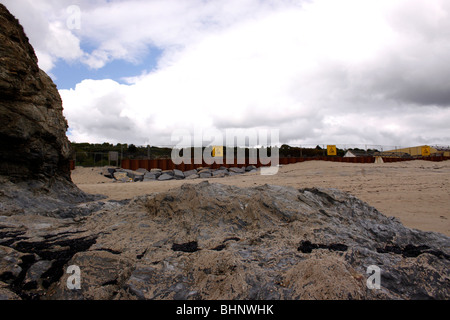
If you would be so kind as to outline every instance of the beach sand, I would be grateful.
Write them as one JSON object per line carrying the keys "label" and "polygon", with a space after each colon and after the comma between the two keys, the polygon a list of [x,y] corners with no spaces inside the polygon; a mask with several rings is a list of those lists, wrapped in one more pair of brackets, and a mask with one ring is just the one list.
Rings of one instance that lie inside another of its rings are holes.
{"label": "beach sand", "polygon": [[415,161],[378,164],[363,164],[320,161],[310,161],[286,165],[282,166],[276,175],[264,176],[257,173],[249,173],[229,177],[204,179],[159,181],[124,183],[115,182],[101,175],[102,168],[89,168],[77,167],[72,173],[72,179],[80,189],[88,193],[106,195],[108,199],[115,200],[129,199],[136,196],[175,189],[186,183],[198,183],[207,179],[211,183],[218,183],[246,187],[268,184],[305,188],[313,187],[334,188],[347,192],[366,202],[387,216],[393,216],[399,219],[405,226],[426,231],[434,231],[450,236],[450,161],[436,162],[417,160]]}

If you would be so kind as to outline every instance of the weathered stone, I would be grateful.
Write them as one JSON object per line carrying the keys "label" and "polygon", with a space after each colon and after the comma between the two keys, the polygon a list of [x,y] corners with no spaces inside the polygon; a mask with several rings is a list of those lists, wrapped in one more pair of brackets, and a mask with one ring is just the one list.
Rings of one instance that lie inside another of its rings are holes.
{"label": "weathered stone", "polygon": [[116,168],[103,168],[101,172],[99,173],[102,175],[108,178],[113,179],[114,177],[114,173],[116,170]]}
{"label": "weathered stone", "polygon": [[157,168],[153,168],[149,171],[152,173],[161,173],[162,171],[162,169]]}
{"label": "weathered stone", "polygon": [[8,289],[8,285],[0,281],[0,301],[7,300],[21,300],[19,296],[12,291]]}
{"label": "weathered stone", "polygon": [[228,172],[239,173],[244,173],[245,171],[245,167],[232,167],[228,169],[230,171]]}
{"label": "weathered stone", "polygon": [[25,286],[36,285],[34,286],[38,287],[42,286],[42,278],[41,280],[42,275],[50,269],[52,265],[52,261],[42,260],[33,264],[28,270],[25,277],[24,282],[23,282]]}
{"label": "weathered stone", "polygon": [[210,178],[211,176],[211,175],[210,171],[202,171],[204,172],[199,172],[198,174],[200,178]]}
{"label": "weathered stone", "polygon": [[174,176],[171,175],[167,173],[164,173],[160,176],[159,176],[157,180],[160,181],[165,181],[174,179]]}
{"label": "weathered stone", "polygon": [[227,175],[228,175],[228,170],[216,170],[212,172],[212,176],[217,177],[223,177]]}
{"label": "weathered stone", "polygon": [[135,182],[139,181],[143,181],[144,179],[144,173],[136,171],[132,171],[127,173],[128,177],[132,179]]}
{"label": "weathered stone", "polygon": [[142,181],[148,181],[155,180],[162,174],[159,172],[147,172],[144,176],[144,180]]}
{"label": "weathered stone", "polygon": [[180,180],[185,178],[185,177],[184,173],[181,170],[175,169],[173,171],[175,179]]}
{"label": "weathered stone", "polygon": [[46,299],[85,300],[85,299],[96,300],[105,300],[112,299],[117,291],[125,280],[129,278],[131,273],[130,267],[131,263],[128,258],[106,251],[88,251],[78,253],[69,261],[68,265],[76,265],[82,270],[81,287],[79,290],[72,290],[67,288],[67,278],[71,275],[64,273],[59,283],[53,288],[51,293]]}
{"label": "weathered stone", "polygon": [[139,168],[135,171],[143,174],[145,174],[149,171],[147,169],[143,168]]}
{"label": "weathered stone", "polygon": [[250,165],[246,167],[245,170],[245,171],[249,172],[248,171],[256,170],[257,168],[257,167],[253,165]]}
{"label": "weathered stone", "polygon": [[[121,174],[117,175],[117,173],[126,173],[126,177],[130,178],[132,182],[133,181],[143,181],[144,179],[144,175],[146,175],[142,172],[135,171],[128,169],[119,169],[114,173],[114,177],[118,180],[128,181],[128,179],[124,179],[125,177]],[[118,175],[121,178],[117,178]]]}
{"label": "weathered stone", "polygon": [[198,168],[197,171],[198,174],[205,173],[211,173],[212,170],[208,167],[204,167],[206,168]]}
{"label": "weathered stone", "polygon": [[13,249],[4,246],[0,246],[0,281],[6,282],[11,281],[18,277],[22,270],[19,264],[22,262],[21,258],[22,254]]}
{"label": "weathered stone", "polygon": [[192,175],[197,175],[197,170],[195,169],[191,170],[189,170],[184,172],[184,175],[186,178]]}
{"label": "weathered stone", "polygon": [[114,173],[114,178],[117,180],[122,180],[126,178],[128,178],[128,173],[126,172],[117,171],[115,172]]}
{"label": "weathered stone", "polygon": [[195,179],[199,178],[199,175],[198,174],[191,174],[184,179],[192,179],[190,180]]}

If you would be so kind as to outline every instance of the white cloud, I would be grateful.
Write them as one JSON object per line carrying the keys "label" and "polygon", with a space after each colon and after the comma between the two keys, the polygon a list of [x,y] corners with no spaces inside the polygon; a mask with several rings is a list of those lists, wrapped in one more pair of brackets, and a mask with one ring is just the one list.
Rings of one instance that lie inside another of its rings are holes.
{"label": "white cloud", "polygon": [[[156,69],[128,79],[128,85],[121,85],[113,81],[83,81],[73,90],[60,90],[73,140],[82,141],[169,144],[172,130],[197,126],[206,128],[265,127],[280,128],[280,137],[284,142],[311,143],[357,143],[403,145],[426,142],[448,144],[450,137],[447,125],[450,121],[450,4],[444,0],[373,0],[257,1],[118,1],[107,3],[103,1],[79,3],[82,10],[82,30],[70,32],[61,27],[61,18],[48,21],[39,16],[39,26],[48,42],[37,40],[42,63],[51,67],[55,57],[77,59],[93,68],[99,68],[116,59],[137,62],[144,58],[151,46],[163,51]],[[89,42],[94,49],[90,52],[81,52],[80,41]],[[51,44],[56,44],[54,51],[47,49]],[[28,9],[42,12],[35,7]]]}
{"label": "white cloud", "polygon": [[65,10],[69,5],[69,1],[57,1],[53,0],[47,1],[15,0],[0,0],[16,18],[18,18],[30,40],[30,42],[34,48],[39,61],[39,67],[50,74],[58,59],[64,59],[68,61],[72,61],[81,58],[84,54],[80,47],[80,40],[72,31],[68,29],[65,22],[68,16]]}

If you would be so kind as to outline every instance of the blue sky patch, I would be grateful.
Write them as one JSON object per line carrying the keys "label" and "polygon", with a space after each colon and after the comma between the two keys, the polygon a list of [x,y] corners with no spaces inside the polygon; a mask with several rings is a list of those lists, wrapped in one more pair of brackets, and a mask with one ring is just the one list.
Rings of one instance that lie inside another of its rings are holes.
{"label": "blue sky patch", "polygon": [[158,59],[163,51],[153,48],[152,50],[137,64],[121,60],[115,60],[106,64],[105,66],[99,69],[92,69],[80,62],[67,62],[64,60],[60,59],[52,70],[53,80],[56,84],[58,89],[74,89],[77,84],[86,79],[99,80],[110,79],[122,84],[126,83],[122,78],[132,77],[141,75],[144,71],[149,72],[156,68]]}

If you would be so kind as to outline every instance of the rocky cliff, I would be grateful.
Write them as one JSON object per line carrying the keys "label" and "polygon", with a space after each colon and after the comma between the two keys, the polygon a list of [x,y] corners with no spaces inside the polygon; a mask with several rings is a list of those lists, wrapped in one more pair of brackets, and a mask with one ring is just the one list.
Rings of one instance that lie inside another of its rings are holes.
{"label": "rocky cliff", "polygon": [[4,6],[0,4],[0,23],[2,27],[0,31],[0,117],[1,121],[0,132],[0,174],[8,176],[15,180],[35,178],[50,178],[56,176],[70,180],[69,159],[71,148],[66,133],[68,126],[63,114],[62,102],[56,87],[50,78],[38,67],[35,53],[27,38],[21,25],[7,10]]}
{"label": "rocky cliff", "polygon": [[[60,204],[59,200],[73,202],[86,199],[79,189],[71,182],[69,164],[71,149],[66,133],[68,126],[63,114],[62,102],[56,87],[48,75],[38,67],[36,55],[19,21],[0,3],[0,161],[0,196],[2,200],[0,211],[13,213],[31,211],[36,207],[48,208],[57,208]],[[32,197],[37,194],[48,197],[46,201],[30,201]]]}

